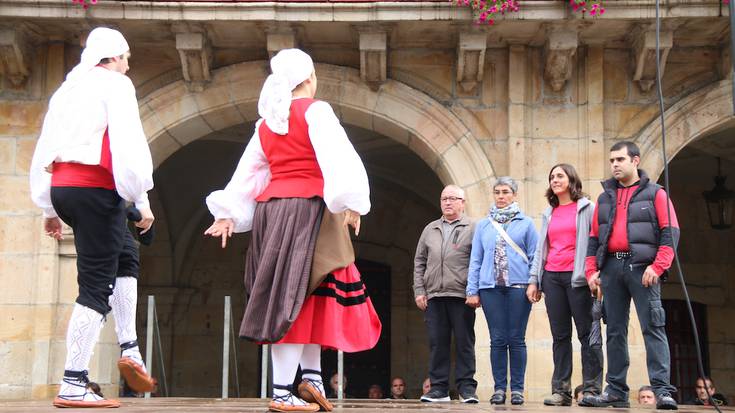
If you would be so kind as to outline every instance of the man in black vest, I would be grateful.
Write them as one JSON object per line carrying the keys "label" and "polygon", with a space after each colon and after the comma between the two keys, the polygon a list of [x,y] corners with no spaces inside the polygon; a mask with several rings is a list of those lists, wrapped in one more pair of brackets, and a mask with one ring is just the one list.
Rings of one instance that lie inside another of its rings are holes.
{"label": "man in black vest", "polygon": [[667,202],[667,195],[660,186],[650,181],[645,172],[637,168],[640,162],[640,150],[634,143],[624,141],[615,144],[611,149],[609,160],[613,178],[602,182],[604,192],[599,196],[591,231],[586,263],[586,275],[593,294],[600,286],[605,295],[604,306],[607,319],[607,351],[608,369],[606,379],[608,385],[604,393],[598,396],[587,395],[579,402],[579,406],[600,407],[629,407],[629,389],[626,380],[629,363],[627,337],[631,297],[635,305],[646,348],[649,379],[656,397],[657,409],[677,410],[677,403],[671,396],[676,390],[670,383],[670,355],[665,329],[665,313],[662,307],[659,278],[670,268],[679,236],[679,229],[673,206]]}

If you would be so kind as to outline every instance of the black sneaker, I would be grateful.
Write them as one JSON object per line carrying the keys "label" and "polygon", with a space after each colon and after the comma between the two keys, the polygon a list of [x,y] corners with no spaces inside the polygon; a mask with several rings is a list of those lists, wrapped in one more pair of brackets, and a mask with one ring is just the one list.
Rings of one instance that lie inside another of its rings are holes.
{"label": "black sneaker", "polygon": [[494,394],[491,396],[490,403],[495,405],[504,404],[506,399],[506,395],[505,391],[501,390],[496,390]]}
{"label": "black sneaker", "polygon": [[511,404],[514,405],[522,405],[524,402],[524,398],[523,393],[522,393],[518,391],[512,391],[511,394]]}
{"label": "black sneaker", "polygon": [[469,392],[460,392],[459,396],[459,400],[463,403],[467,403],[474,404],[479,403],[479,399],[477,395],[473,392],[471,391]]}
{"label": "black sneaker", "polygon": [[443,392],[439,390],[431,390],[426,394],[420,397],[420,402],[448,402],[451,400],[447,392]]}
{"label": "black sneaker", "polygon": [[579,401],[578,405],[586,407],[606,407],[629,408],[630,404],[628,400],[611,395],[605,392],[600,395],[586,395]]}
{"label": "black sneaker", "polygon": [[678,406],[676,401],[668,394],[664,393],[656,396],[656,409],[665,410],[678,410]]}

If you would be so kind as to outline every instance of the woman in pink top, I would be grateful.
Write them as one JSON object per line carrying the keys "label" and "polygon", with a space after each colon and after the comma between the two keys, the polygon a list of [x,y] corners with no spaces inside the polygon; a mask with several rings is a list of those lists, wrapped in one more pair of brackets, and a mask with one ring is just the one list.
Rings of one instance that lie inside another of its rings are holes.
{"label": "woman in pink top", "polygon": [[552,378],[552,396],[544,400],[544,405],[557,406],[571,406],[572,344],[572,320],[574,321],[581,346],[583,382],[583,393],[599,394],[602,383],[602,351],[599,345],[590,346],[590,332],[593,320],[591,311],[593,302],[584,274],[584,263],[594,207],[593,203],[583,195],[581,181],[573,166],[566,164],[558,164],[551,169],[546,197],[550,205],[543,213],[539,242],[530,272],[528,298],[533,302],[539,301],[543,292],[553,338],[553,350],[554,370]]}

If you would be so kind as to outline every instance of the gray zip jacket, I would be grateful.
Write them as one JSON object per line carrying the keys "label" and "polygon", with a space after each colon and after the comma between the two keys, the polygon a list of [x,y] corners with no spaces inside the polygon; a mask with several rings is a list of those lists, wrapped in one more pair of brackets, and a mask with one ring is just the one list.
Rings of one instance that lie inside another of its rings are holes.
{"label": "gray zip jacket", "polygon": [[474,229],[474,224],[470,218],[463,216],[453,228],[446,243],[443,243],[441,218],[428,224],[424,229],[418,242],[414,263],[414,296],[426,295],[428,299],[436,297],[452,297],[465,298],[469,263]]}
{"label": "gray zip jacket", "polygon": [[[587,286],[585,274],[585,261],[590,230],[594,212],[594,204],[588,198],[584,197],[577,201],[576,230],[576,244],[574,266],[571,283],[573,287],[580,287]],[[542,291],[542,280],[548,252],[548,228],[553,209],[550,205],[542,214],[541,232],[539,232],[539,240],[533,263],[530,270],[529,279],[529,284],[537,284]]]}

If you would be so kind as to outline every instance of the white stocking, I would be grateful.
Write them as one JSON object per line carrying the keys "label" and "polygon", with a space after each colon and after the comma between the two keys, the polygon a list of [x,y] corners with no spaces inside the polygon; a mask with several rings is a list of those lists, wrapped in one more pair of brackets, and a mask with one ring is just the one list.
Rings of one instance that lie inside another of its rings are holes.
{"label": "white stocking", "polygon": [[[93,309],[75,303],[73,311],[68,326],[66,339],[67,353],[65,364],[65,370],[76,372],[80,372],[88,370],[89,364],[103,325],[104,320],[102,315]],[[61,386],[59,392],[60,395],[83,395],[85,391],[84,387],[75,386],[70,384],[66,380],[62,380]]]}
{"label": "white stocking", "polygon": [[316,386],[323,396],[325,393],[322,378],[320,375],[311,373],[303,373],[304,370],[309,370],[321,372],[321,346],[318,344],[305,344],[301,358],[300,363],[302,370],[302,378],[314,380],[311,383]]}
{"label": "white stocking", "polygon": [[[283,386],[292,384],[294,380],[302,354],[304,348],[304,344],[272,344],[273,378],[273,384]],[[289,395],[287,390],[274,388],[273,393],[274,400]],[[307,405],[304,401],[294,396],[283,402],[295,405]]]}
{"label": "white stocking", "polygon": [[[119,345],[132,342],[137,340],[136,327],[137,295],[137,279],[134,277],[118,277],[112,294],[109,299],[109,303],[112,309],[112,313],[115,319],[116,331]],[[122,350],[122,356],[130,358],[145,369],[145,366],[138,346],[136,345]]]}
{"label": "white stocking", "polygon": [[109,299],[109,303],[112,309],[112,313],[115,319],[116,329],[119,344],[135,341],[137,339],[136,328],[137,288],[137,279],[134,277],[118,277],[112,294]]}

